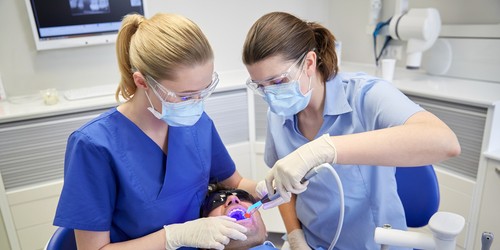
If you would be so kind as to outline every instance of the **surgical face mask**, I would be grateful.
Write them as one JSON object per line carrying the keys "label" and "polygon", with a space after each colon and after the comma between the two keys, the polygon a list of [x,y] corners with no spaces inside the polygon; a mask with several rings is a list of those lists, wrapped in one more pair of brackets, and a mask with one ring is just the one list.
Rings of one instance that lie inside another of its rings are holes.
{"label": "surgical face mask", "polygon": [[151,105],[148,109],[155,117],[164,121],[170,126],[179,127],[187,126],[191,126],[195,124],[200,118],[203,113],[204,109],[204,100],[192,100],[176,103],[171,103],[161,100],[162,106],[162,110],[161,114],[155,110],[148,95],[146,91],[146,95]]}
{"label": "surgical face mask", "polygon": [[171,91],[164,87],[157,81],[154,78],[147,76],[147,81],[153,92],[162,103],[162,114],[155,110],[153,105],[147,92],[145,92],[147,98],[151,106],[147,109],[156,117],[164,121],[170,126],[180,127],[185,126],[192,126],[197,122],[203,113],[204,109],[204,100],[210,96],[219,82],[218,73],[213,72],[211,81],[206,88],[199,91],[184,93],[178,93]]}
{"label": "surgical face mask", "polygon": [[296,114],[306,108],[311,98],[312,89],[309,88],[309,90],[306,94],[302,94],[300,88],[300,83],[298,79],[291,82],[284,84],[278,84],[265,87],[264,95],[264,99],[268,104],[272,112],[278,115],[284,116],[288,116]]}

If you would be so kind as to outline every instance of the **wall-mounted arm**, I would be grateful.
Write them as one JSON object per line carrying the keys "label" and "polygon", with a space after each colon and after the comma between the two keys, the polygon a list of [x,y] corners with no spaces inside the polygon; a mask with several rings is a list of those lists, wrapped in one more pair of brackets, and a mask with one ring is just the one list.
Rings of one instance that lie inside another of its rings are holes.
{"label": "wall-mounted arm", "polygon": [[408,5],[406,0],[401,0],[396,2],[396,8],[395,13],[391,20],[389,27],[389,33],[393,39],[407,41],[407,60],[406,65],[408,69],[419,69],[421,62],[422,52],[430,48],[438,38],[441,27],[441,21],[439,13],[436,9],[432,8],[418,9],[408,9]]}

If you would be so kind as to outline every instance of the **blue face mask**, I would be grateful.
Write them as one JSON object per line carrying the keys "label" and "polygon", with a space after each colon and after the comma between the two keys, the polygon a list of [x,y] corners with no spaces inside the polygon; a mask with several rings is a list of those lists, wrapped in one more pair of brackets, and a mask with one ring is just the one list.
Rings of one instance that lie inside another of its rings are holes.
{"label": "blue face mask", "polygon": [[306,108],[309,102],[311,97],[312,89],[309,90],[305,95],[301,93],[299,81],[297,80],[285,84],[281,84],[271,85],[266,87],[264,92],[265,96],[263,98],[268,104],[272,112],[278,115],[283,116],[287,116],[294,115]]}
{"label": "blue face mask", "polygon": [[[177,103],[169,103],[162,100],[162,112],[161,114],[152,107],[148,107],[148,110],[157,118],[162,120],[170,126],[179,127],[187,126],[191,126],[195,124],[200,118],[204,111],[204,101],[200,100],[191,100]],[[147,92],[146,94],[147,98],[149,99]]]}

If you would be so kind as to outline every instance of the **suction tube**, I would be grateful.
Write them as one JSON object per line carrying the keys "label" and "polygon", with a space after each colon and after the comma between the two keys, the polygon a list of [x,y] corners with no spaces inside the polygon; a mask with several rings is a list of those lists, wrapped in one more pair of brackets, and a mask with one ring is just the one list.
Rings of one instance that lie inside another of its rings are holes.
{"label": "suction tube", "polygon": [[338,222],[337,226],[337,230],[333,239],[328,249],[329,250],[333,250],[333,249],[337,242],[340,235],[340,233],[342,229],[344,217],[344,211],[345,207],[344,202],[344,193],[342,185],[340,178],[335,170],[332,165],[331,165],[327,163],[321,165],[318,167],[323,167],[329,169],[336,181],[339,192],[340,200],[339,205],[340,203],[340,209]]}
{"label": "suction tube", "polygon": [[333,167],[333,166],[327,163],[318,166],[312,169],[310,172],[315,171],[313,172],[318,172],[320,168],[325,168],[329,170],[335,178],[339,192],[340,200],[339,204],[340,204],[339,218],[338,220],[337,229],[329,247],[328,250],[333,250],[333,249],[337,242],[341,232],[343,224],[345,210],[344,199],[344,193],[341,180],[337,173]]}

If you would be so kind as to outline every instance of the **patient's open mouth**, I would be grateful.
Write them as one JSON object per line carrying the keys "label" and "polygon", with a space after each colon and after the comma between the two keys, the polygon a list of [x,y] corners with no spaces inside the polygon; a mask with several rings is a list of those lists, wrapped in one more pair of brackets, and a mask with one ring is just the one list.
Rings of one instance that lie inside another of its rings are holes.
{"label": "patient's open mouth", "polygon": [[237,221],[247,219],[244,215],[246,211],[240,208],[236,208],[232,210],[228,213],[228,216],[237,220]]}

